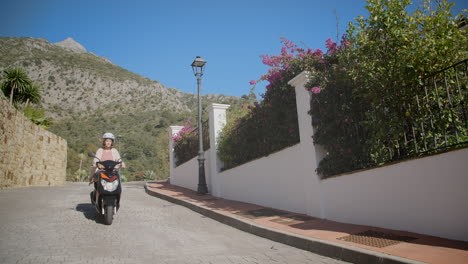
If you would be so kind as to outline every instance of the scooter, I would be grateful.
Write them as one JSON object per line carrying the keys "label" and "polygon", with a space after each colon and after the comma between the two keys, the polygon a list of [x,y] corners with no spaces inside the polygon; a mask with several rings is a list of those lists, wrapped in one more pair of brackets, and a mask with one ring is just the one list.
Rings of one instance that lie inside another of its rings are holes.
{"label": "scooter", "polygon": [[94,153],[90,152],[89,151],[88,156],[99,160],[96,164],[98,170],[94,176],[94,181],[95,190],[90,193],[91,202],[95,207],[97,212],[104,217],[104,222],[107,226],[112,224],[114,214],[116,214],[120,207],[121,187],[121,183],[119,171],[123,161],[113,161],[111,160],[101,161],[97,158]]}

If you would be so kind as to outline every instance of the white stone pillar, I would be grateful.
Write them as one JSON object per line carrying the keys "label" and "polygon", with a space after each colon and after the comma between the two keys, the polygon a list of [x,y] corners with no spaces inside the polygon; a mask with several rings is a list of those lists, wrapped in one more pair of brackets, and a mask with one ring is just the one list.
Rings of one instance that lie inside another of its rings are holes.
{"label": "white stone pillar", "polygon": [[312,137],[314,132],[312,125],[312,117],[309,113],[312,93],[305,88],[305,87],[310,77],[310,72],[304,71],[288,82],[292,86],[295,88],[296,99],[300,140],[300,144],[303,160],[302,162],[304,166],[304,196],[306,200],[307,214],[318,217],[325,218],[324,204],[321,193],[320,180],[316,172],[316,170],[320,161],[325,155],[324,150],[319,146],[314,146]]}
{"label": "white stone pillar", "polygon": [[182,130],[183,126],[171,126],[168,128],[169,136],[169,153],[170,173],[169,177],[170,181],[172,179],[173,181],[173,171],[175,167],[174,147],[174,143],[172,138]]}
{"label": "white stone pillar", "polygon": [[227,122],[226,117],[226,110],[231,106],[224,104],[217,104],[213,103],[208,107],[209,113],[209,124],[210,146],[210,162],[209,166],[210,174],[210,184],[209,189],[212,195],[220,197],[221,195],[221,183],[218,174],[220,171],[222,164],[218,157],[217,153],[218,137]]}

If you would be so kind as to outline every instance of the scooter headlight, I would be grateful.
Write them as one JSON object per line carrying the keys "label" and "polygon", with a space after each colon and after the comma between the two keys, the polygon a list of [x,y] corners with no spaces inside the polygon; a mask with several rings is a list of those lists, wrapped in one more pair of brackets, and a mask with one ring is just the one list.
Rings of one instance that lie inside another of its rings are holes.
{"label": "scooter headlight", "polygon": [[111,192],[116,190],[119,184],[119,180],[115,180],[112,182],[108,182],[102,179],[101,180],[101,185],[102,185],[104,190]]}

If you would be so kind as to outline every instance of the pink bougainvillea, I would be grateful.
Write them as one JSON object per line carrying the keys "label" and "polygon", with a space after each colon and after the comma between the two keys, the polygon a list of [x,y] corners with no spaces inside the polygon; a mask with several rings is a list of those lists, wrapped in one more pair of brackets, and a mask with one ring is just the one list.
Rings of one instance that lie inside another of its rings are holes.
{"label": "pink bougainvillea", "polygon": [[[323,64],[327,64],[330,56],[332,56],[341,49],[345,49],[349,47],[350,43],[346,35],[343,35],[339,44],[339,45],[329,37],[325,42],[326,53],[320,49],[315,49],[308,48],[306,49],[300,48],[293,42],[287,38],[281,37],[281,43],[283,43],[280,54],[274,55],[259,55],[262,59],[262,63],[270,67],[271,67],[265,75],[261,76],[260,81],[267,80],[270,84],[278,81],[279,73],[284,70],[288,72],[292,63],[296,63],[302,64],[306,62],[310,65],[311,62],[315,61],[315,63]],[[250,81],[251,86],[258,82]],[[346,71],[346,68],[342,68],[341,71]]]}
{"label": "pink bougainvillea", "polygon": [[321,91],[322,90],[318,87],[312,87],[311,90],[312,93],[315,94],[319,94]]}
{"label": "pink bougainvillea", "polygon": [[191,133],[195,128],[192,127],[190,121],[186,119],[184,127],[176,134],[175,133],[172,137],[172,140],[175,142],[177,142],[183,139],[184,136]]}
{"label": "pink bougainvillea", "polygon": [[330,38],[329,37],[326,41],[326,48],[328,49],[328,53],[333,54],[337,52],[338,48],[337,44]]}

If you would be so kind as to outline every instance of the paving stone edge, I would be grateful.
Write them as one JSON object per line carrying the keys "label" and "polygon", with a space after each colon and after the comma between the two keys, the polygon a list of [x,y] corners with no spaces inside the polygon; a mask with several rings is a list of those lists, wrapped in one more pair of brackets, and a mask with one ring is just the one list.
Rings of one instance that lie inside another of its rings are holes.
{"label": "paving stone edge", "polygon": [[284,231],[277,230],[248,221],[234,215],[215,210],[185,199],[181,199],[150,190],[146,184],[145,189],[146,193],[153,196],[188,208],[198,213],[222,223],[246,232],[297,248],[309,251],[313,253],[328,257],[353,263],[372,264],[376,263],[381,264],[423,264],[425,263],[369,250],[312,238]]}

